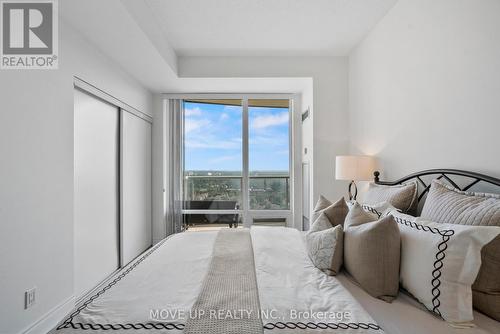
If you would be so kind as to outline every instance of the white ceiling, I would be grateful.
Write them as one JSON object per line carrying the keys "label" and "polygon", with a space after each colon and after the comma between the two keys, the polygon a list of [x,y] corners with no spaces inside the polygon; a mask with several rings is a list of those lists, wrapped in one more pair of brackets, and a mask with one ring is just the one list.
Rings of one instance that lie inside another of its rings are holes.
{"label": "white ceiling", "polygon": [[143,0],[149,8],[153,17],[178,56],[281,56],[324,55],[341,56],[346,55],[366,35],[398,0],[166,0]]}
{"label": "white ceiling", "polygon": [[317,56],[327,56],[344,55],[363,38],[398,0],[105,0],[66,0],[59,2],[59,11],[63,22],[71,25],[103,53],[112,59],[152,92],[160,92],[299,92],[312,85],[309,75],[292,78],[266,76],[261,78],[210,78],[180,77],[177,64],[178,58],[185,56]]}

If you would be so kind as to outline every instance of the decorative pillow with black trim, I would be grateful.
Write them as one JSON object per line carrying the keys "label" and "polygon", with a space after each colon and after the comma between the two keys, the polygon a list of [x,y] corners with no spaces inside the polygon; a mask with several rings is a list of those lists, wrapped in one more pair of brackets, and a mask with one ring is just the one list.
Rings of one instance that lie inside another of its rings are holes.
{"label": "decorative pillow with black trim", "polygon": [[374,205],[383,202],[387,202],[396,208],[406,213],[412,214],[416,213],[418,202],[418,189],[416,181],[400,185],[392,186],[381,185],[373,183],[369,183],[369,187],[363,199],[363,203],[369,205]]}
{"label": "decorative pillow with black trim", "polygon": [[393,216],[399,227],[401,235],[401,259],[400,280],[401,286],[409,292],[429,310],[451,323],[466,323],[473,320],[472,294],[471,287],[479,271],[481,264],[481,249],[500,233],[500,227],[480,226],[466,226],[433,222],[401,213],[395,210],[388,209],[381,216],[389,214]]}
{"label": "decorative pillow with black trim", "polygon": [[[421,217],[441,223],[481,226],[500,226],[500,195],[496,194],[481,193],[460,191],[438,180],[433,180],[422,211]],[[482,249],[482,265],[478,275],[472,287],[474,307],[500,322],[500,235]]]}

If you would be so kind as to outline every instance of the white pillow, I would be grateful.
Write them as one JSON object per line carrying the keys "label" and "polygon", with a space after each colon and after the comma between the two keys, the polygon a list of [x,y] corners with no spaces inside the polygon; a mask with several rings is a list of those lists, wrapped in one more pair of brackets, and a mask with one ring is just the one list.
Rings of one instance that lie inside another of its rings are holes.
{"label": "white pillow", "polygon": [[403,214],[395,210],[388,209],[382,215],[392,214],[400,228],[401,238],[401,256],[400,279],[401,286],[409,292],[416,298],[428,309],[449,322],[456,323],[473,321],[472,292],[471,287],[478,273],[481,263],[481,248],[495,238],[500,232],[500,227],[484,226],[472,226],[438,223],[433,222]]}
{"label": "white pillow", "polygon": [[321,213],[321,214],[314,223],[310,230],[306,235],[306,246],[310,259],[315,266],[329,275],[335,275],[339,273],[343,260],[343,229],[341,225],[337,225],[332,227],[325,213]]}

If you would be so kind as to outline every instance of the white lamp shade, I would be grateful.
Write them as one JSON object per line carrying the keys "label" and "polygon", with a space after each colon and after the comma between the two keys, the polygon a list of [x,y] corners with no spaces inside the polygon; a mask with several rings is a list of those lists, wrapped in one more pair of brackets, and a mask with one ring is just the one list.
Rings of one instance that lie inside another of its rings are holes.
{"label": "white lamp shade", "polygon": [[373,173],[376,169],[376,159],[371,156],[336,156],[336,161],[335,176],[337,180],[345,180],[364,181],[368,181],[373,179]]}

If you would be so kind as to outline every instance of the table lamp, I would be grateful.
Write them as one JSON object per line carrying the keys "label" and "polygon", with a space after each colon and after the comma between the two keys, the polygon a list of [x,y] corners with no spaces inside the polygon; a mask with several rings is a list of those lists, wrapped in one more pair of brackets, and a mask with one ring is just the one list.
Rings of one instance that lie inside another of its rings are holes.
{"label": "table lamp", "polygon": [[[375,157],[371,156],[342,155],[344,156],[336,156],[335,173],[336,180],[349,180],[351,181],[348,188],[349,196],[349,200],[356,200],[357,194],[357,187],[354,181],[370,181],[373,177],[373,173],[376,169],[376,162]],[[351,190],[354,185],[354,196]]]}

